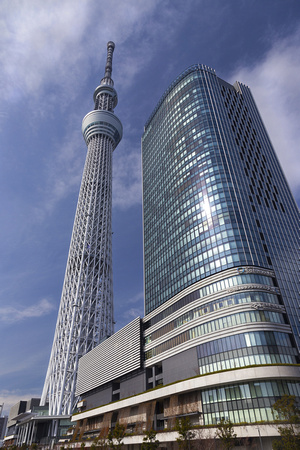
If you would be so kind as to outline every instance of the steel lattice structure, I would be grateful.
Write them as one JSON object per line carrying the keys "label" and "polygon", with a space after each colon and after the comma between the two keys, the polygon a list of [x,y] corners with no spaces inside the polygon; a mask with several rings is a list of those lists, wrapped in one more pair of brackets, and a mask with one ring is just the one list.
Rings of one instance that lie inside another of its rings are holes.
{"label": "steel lattice structure", "polygon": [[112,247],[112,153],[122,137],[122,124],[112,111],[117,104],[117,96],[111,76],[112,68],[112,57],[115,45],[112,41],[107,43],[107,58],[104,77],[94,93],[95,108],[84,117],[82,125],[83,136],[88,147],[73,229],[53,344],[41,401],[44,406],[49,399],[49,415],[70,415],[74,406],[78,359],[114,332],[113,312]]}

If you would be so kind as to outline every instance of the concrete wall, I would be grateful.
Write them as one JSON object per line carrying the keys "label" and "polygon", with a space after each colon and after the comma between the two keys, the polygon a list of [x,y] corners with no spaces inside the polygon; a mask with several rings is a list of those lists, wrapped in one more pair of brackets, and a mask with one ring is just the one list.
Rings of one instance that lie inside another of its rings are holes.
{"label": "concrete wall", "polygon": [[4,438],[7,424],[8,418],[7,416],[3,417],[0,417],[0,440],[2,440]]}
{"label": "concrete wall", "polygon": [[93,394],[86,397],[83,394],[82,399],[86,401],[86,410],[90,409],[103,405],[110,403],[112,399],[112,388],[111,386],[107,388]]}
{"label": "concrete wall", "polygon": [[27,401],[26,407],[26,411],[31,410],[34,408],[32,407],[39,406],[40,404],[40,398],[31,398],[31,399]]}
{"label": "concrete wall", "polygon": [[[120,399],[128,397],[145,391],[145,376],[144,372],[130,378],[124,380],[120,382]],[[86,410],[105,405],[112,402],[112,382],[108,387],[90,395],[82,395],[82,400],[85,400],[86,404],[85,408]]]}
{"label": "concrete wall", "polygon": [[13,420],[17,415],[26,411],[27,402],[25,401],[20,401],[11,407],[8,418],[8,422],[7,426],[9,427],[15,424],[16,422],[17,421]]}
{"label": "concrete wall", "polygon": [[163,381],[164,385],[180,380],[181,380],[195,376],[199,374],[197,352],[196,347],[194,347],[181,353],[173,356],[167,359],[162,361],[163,369]]}
{"label": "concrete wall", "polygon": [[145,389],[145,374],[143,373],[134,377],[121,382],[120,385],[120,399],[128,397],[144,391]]}

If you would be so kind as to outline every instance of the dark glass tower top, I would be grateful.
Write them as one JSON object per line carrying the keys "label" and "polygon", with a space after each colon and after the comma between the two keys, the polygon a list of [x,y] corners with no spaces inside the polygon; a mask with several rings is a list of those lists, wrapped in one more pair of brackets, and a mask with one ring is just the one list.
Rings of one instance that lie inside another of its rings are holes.
{"label": "dark glass tower top", "polygon": [[184,290],[192,292],[194,283],[230,268],[235,268],[240,272],[252,266],[275,272],[274,282],[280,289],[282,301],[286,308],[289,321],[299,345],[299,311],[298,302],[299,290],[297,272],[297,247],[299,212],[262,121],[249,88],[237,81],[233,86],[217,77],[215,71],[203,65],[193,65],[176,79],[166,91],[146,124],[142,140],[144,231],[145,311],[148,314]]}

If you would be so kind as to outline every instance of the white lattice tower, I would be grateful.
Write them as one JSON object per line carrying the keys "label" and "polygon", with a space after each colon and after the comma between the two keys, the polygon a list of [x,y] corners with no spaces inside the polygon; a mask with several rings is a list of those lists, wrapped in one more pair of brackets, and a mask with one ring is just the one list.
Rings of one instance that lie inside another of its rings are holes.
{"label": "white lattice tower", "polygon": [[74,407],[77,370],[79,358],[100,343],[99,342],[112,334],[114,330],[113,313],[112,248],[112,153],[122,137],[122,124],[112,111],[117,104],[117,96],[111,77],[114,42],[107,42],[107,58],[104,77],[94,93],[95,109],[86,115],[82,124],[82,132],[88,148],[72,234],[61,299],[53,344],[41,401],[43,406],[49,399],[49,415],[70,415]]}

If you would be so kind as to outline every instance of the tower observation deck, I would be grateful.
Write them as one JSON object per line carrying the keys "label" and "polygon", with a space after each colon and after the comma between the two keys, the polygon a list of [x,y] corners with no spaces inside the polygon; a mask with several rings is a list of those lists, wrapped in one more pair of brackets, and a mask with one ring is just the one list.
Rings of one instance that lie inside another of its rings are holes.
{"label": "tower observation deck", "polygon": [[107,42],[107,58],[104,76],[94,93],[95,108],[85,116],[82,123],[82,131],[87,147],[87,155],[80,190],[67,263],[53,344],[42,396],[41,405],[49,401],[49,415],[70,415],[74,406],[77,369],[79,358],[99,344],[104,339],[112,335],[114,331],[113,312],[112,246],[112,154],[122,137],[122,124],[114,114],[114,109],[117,104],[117,96],[111,76],[113,51],[115,46],[113,42]]}

